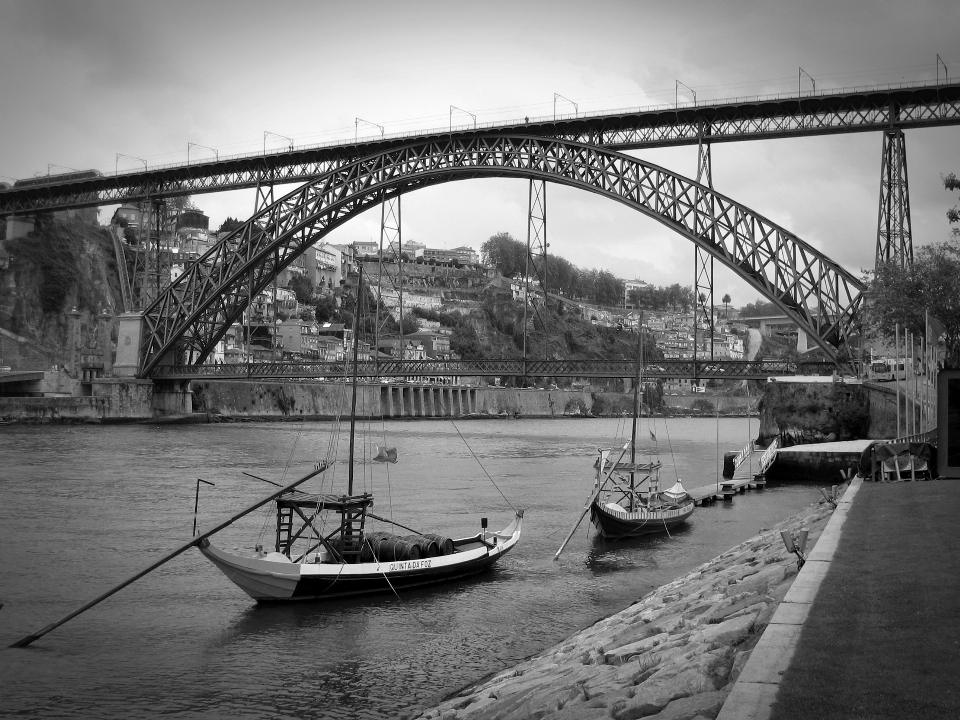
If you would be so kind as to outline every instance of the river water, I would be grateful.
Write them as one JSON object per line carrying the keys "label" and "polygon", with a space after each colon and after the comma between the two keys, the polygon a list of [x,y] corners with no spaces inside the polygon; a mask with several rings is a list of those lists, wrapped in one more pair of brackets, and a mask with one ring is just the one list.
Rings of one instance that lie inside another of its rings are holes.
{"label": "river water", "polygon": [[[368,464],[357,476],[357,488],[376,491],[375,512],[422,530],[461,536],[477,532],[484,516],[495,531],[510,523],[514,507],[526,509],[522,542],[491,571],[477,578],[408,593],[341,602],[258,606],[193,549],[24,649],[6,646],[70,612],[190,537],[197,477],[217,484],[201,487],[199,526],[204,529],[269,492],[270,487],[240,473],[288,481],[328,452],[331,423],[252,423],[180,426],[13,426],[0,429],[0,707],[2,716],[135,718],[139,717],[396,718],[432,705],[450,693],[552,645],[818,499],[815,485],[790,484],[738,496],[733,503],[698,508],[689,524],[668,537],[604,543],[585,520],[557,563],[551,559],[590,496],[596,447],[610,446],[626,430],[621,420],[549,420],[394,421],[361,429],[361,445],[396,445],[401,460],[370,480]],[[681,477],[688,489],[716,481],[718,451],[738,449],[757,428],[745,419],[678,419],[653,427],[664,468],[664,486]],[[269,545],[271,529],[263,512],[255,512],[216,536],[215,545],[251,549],[261,533]]]}

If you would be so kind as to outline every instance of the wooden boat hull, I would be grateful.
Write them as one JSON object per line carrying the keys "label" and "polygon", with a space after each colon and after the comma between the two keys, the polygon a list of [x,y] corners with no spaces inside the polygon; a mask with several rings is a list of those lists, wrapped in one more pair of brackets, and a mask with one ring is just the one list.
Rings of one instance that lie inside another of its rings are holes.
{"label": "wooden boat hull", "polygon": [[516,544],[521,534],[522,515],[518,515],[514,522],[501,533],[488,533],[484,543],[479,536],[454,541],[456,550],[453,554],[416,560],[372,562],[351,564],[327,563],[296,563],[241,556],[221,550],[210,544],[200,545],[200,551],[231,580],[255,600],[262,602],[329,599],[396,591],[449,581],[477,574],[489,568]]}
{"label": "wooden boat hull", "polygon": [[600,535],[607,538],[627,538],[666,532],[686,522],[694,511],[694,504],[692,500],[675,509],[663,510],[647,510],[632,512],[610,510],[595,500],[591,505],[591,520]]}

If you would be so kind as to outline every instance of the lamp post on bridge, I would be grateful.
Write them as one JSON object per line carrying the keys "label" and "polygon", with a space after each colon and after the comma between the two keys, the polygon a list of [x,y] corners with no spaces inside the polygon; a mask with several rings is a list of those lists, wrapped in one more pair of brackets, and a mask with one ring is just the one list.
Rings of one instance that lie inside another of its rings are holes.
{"label": "lamp post on bridge", "polygon": [[379,129],[381,133],[381,139],[385,138],[385,132],[384,127],[378,124],[356,117],[355,120],[355,142],[359,141],[358,140],[358,127],[360,123],[363,123],[370,126],[375,127]]}
{"label": "lamp post on bridge", "polygon": [[187,144],[187,163],[189,166],[190,160],[190,147],[198,147],[206,149],[211,151],[215,153],[215,157],[218,162],[219,158],[219,154],[217,150],[211,147],[195,143],[189,142]]}
{"label": "lamp post on bridge", "polygon": [[679,107],[679,87],[682,86],[688,91],[692,94],[694,107],[696,107],[697,103],[697,92],[682,82],[676,79],[675,84],[675,109]]}
{"label": "lamp post on bridge", "polygon": [[264,137],[263,154],[266,155],[266,140],[268,135],[270,135],[281,138],[288,141],[288,150],[292,151],[294,148],[294,142],[292,138],[285,136],[269,131],[264,131]]}
{"label": "lamp post on bridge", "polygon": [[143,163],[145,172],[147,169],[147,163],[144,159],[137,157],[128,155],[121,153],[117,153],[115,160],[115,175],[118,175],[118,163],[120,158],[122,157],[135,160]]}
{"label": "lamp post on bridge", "polygon": [[477,123],[476,115],[454,105],[449,105],[449,128],[452,132],[452,114],[454,110],[458,110],[459,112],[464,113],[471,116],[473,120],[474,129],[476,129]]}
{"label": "lamp post on bridge", "polygon": [[556,103],[558,98],[566,101],[574,106],[575,113],[575,117],[579,116],[578,115],[578,104],[566,97],[560,94],[555,92],[553,100],[553,116],[554,122],[556,119]]}
{"label": "lamp post on bridge", "polygon": [[812,88],[811,95],[816,95],[816,86],[815,79],[800,66],[798,74],[798,96],[802,94],[802,76],[805,74],[812,84]]}

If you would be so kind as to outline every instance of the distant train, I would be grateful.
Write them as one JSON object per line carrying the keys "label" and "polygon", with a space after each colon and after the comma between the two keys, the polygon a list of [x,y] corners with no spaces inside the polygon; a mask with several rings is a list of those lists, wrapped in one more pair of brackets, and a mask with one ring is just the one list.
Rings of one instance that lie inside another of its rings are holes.
{"label": "distant train", "polygon": [[13,186],[15,188],[23,188],[61,182],[67,182],[102,177],[103,173],[94,169],[79,171],[46,175],[23,179],[16,180]]}

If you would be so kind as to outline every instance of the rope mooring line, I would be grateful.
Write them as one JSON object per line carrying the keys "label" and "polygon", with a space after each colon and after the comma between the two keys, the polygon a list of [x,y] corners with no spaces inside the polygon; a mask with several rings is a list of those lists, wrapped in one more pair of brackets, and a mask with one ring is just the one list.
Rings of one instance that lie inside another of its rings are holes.
{"label": "rope mooring line", "polygon": [[487,477],[510,507],[515,513],[518,511],[505,495],[487,471],[461,433],[455,422],[451,420],[451,424],[457,432],[466,447],[483,471]]}

